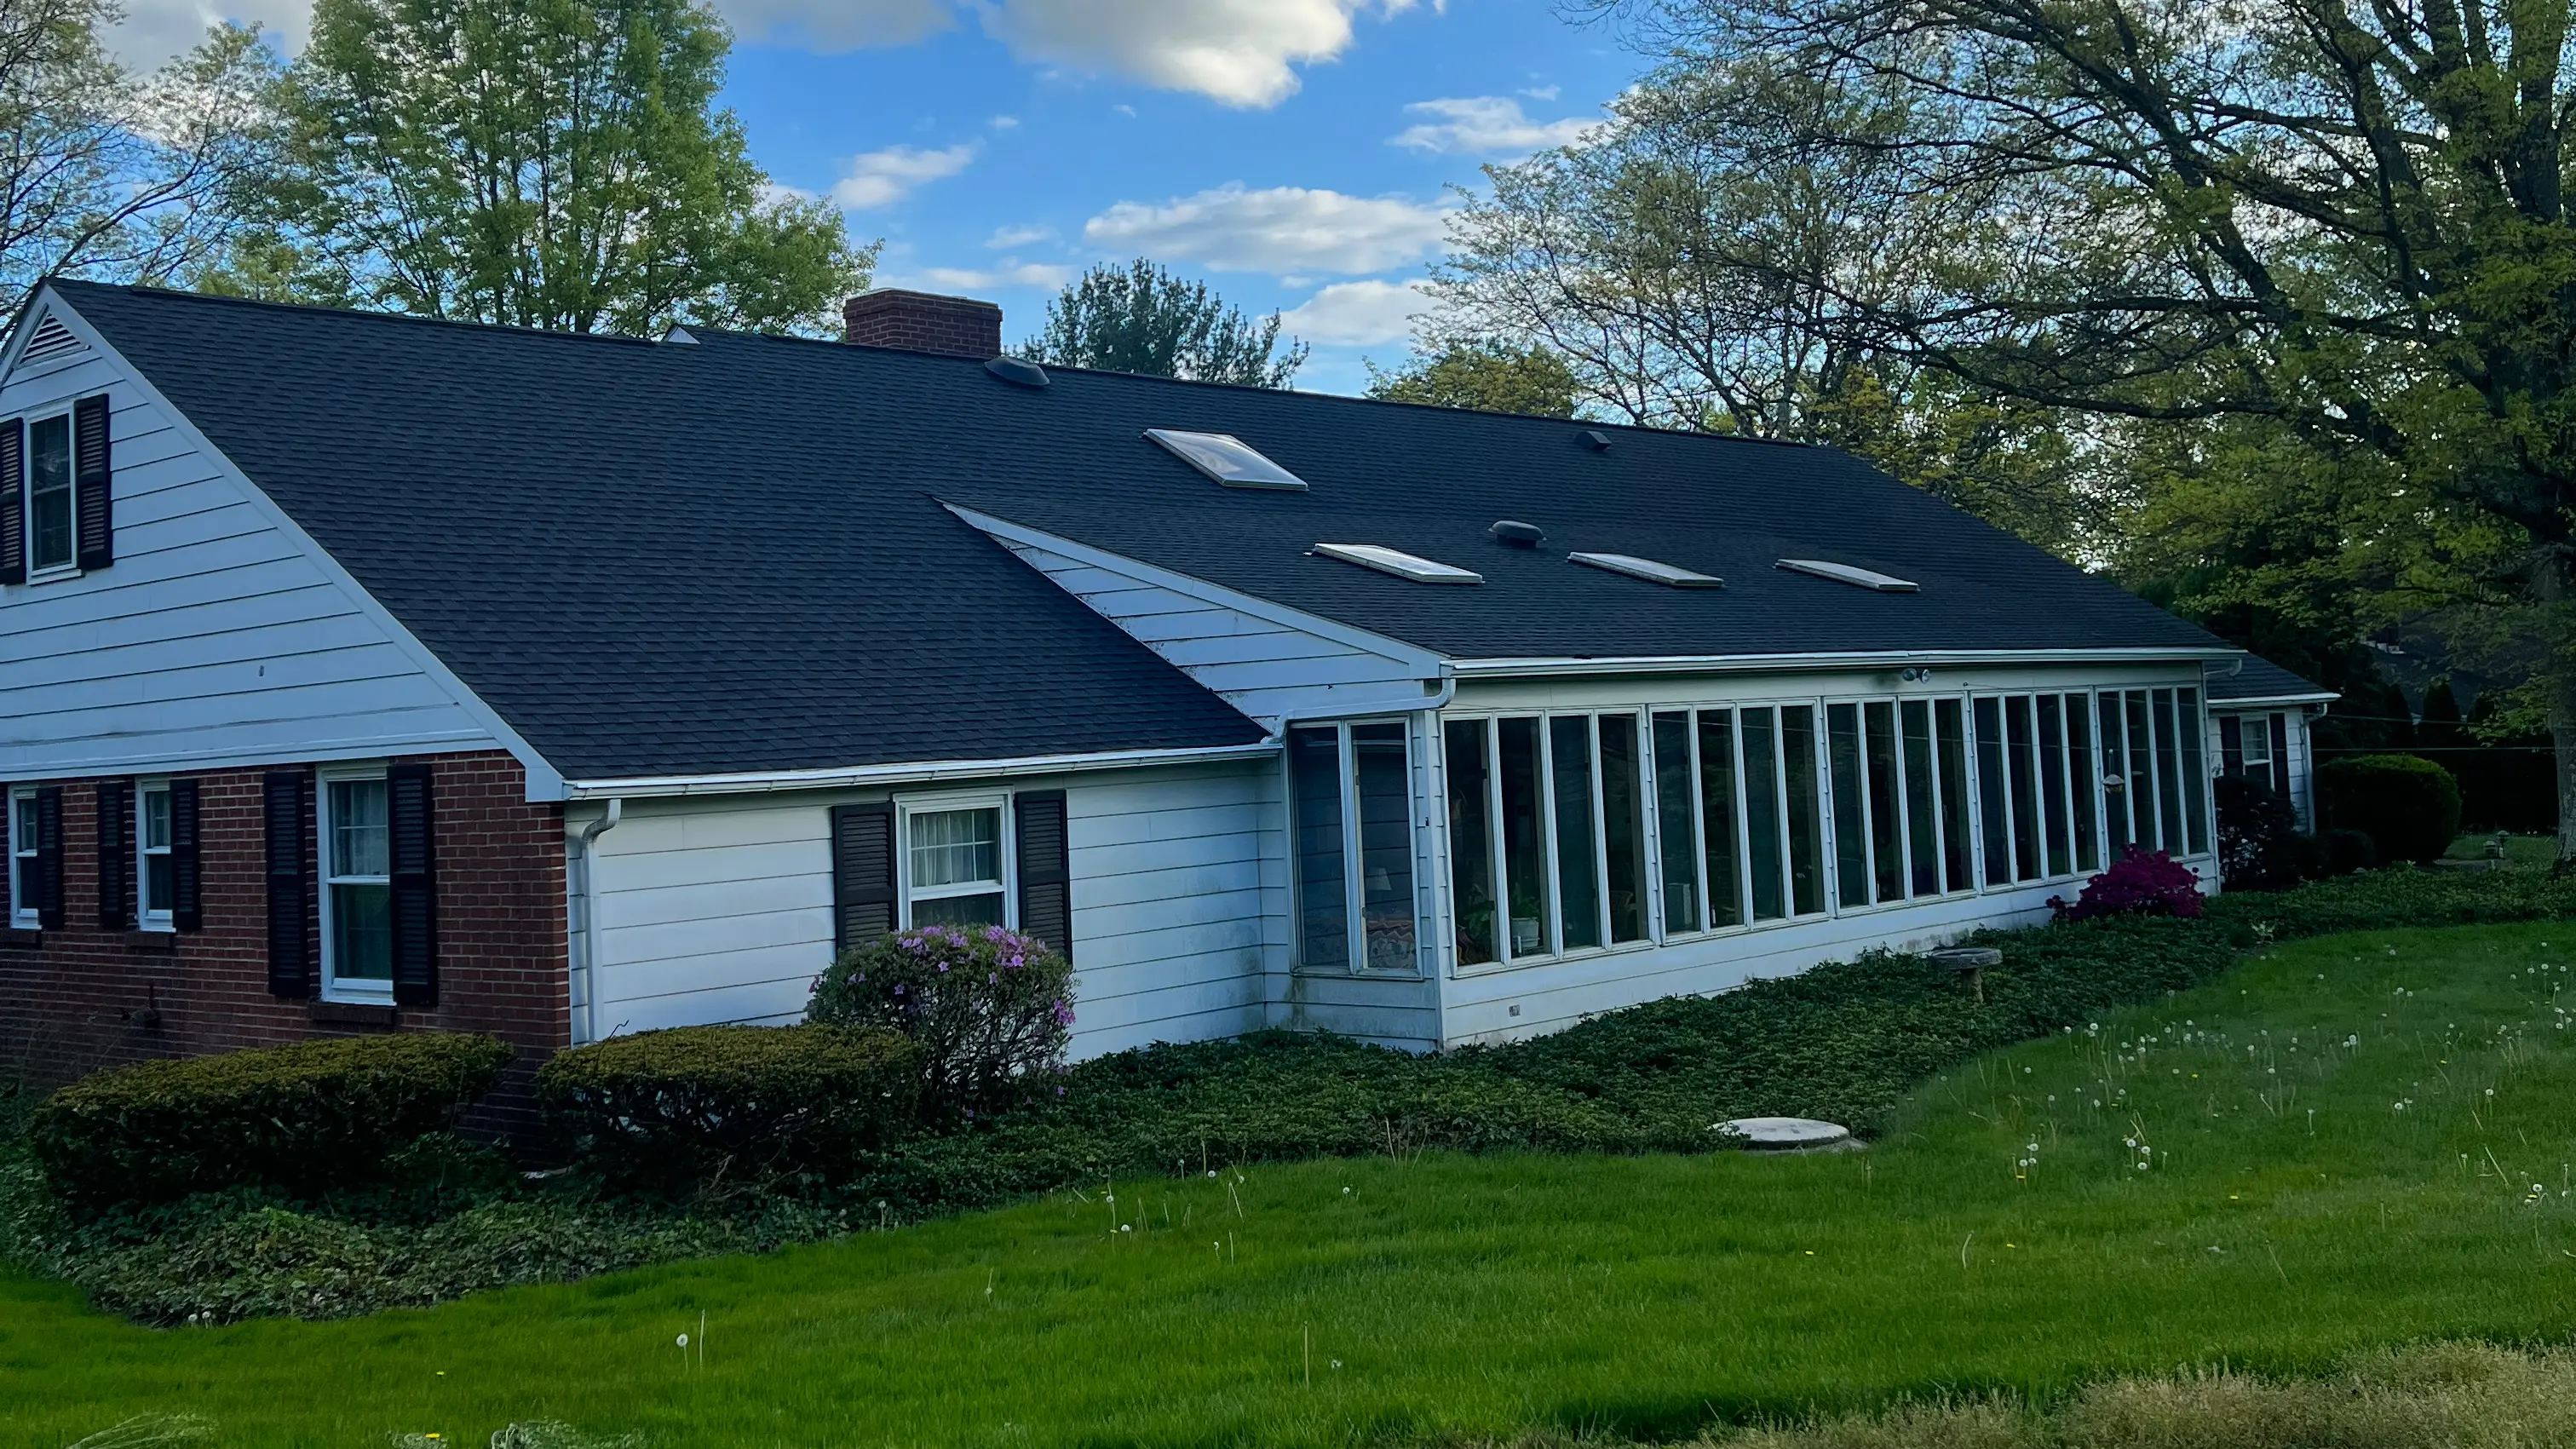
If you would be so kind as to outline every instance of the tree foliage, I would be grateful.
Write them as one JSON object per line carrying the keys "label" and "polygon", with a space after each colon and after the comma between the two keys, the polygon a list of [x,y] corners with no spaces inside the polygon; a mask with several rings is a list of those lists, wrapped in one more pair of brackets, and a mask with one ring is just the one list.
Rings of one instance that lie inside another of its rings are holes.
{"label": "tree foliage", "polygon": [[1281,346],[1282,320],[1277,312],[1256,321],[1224,301],[1202,282],[1184,280],[1140,257],[1124,268],[1105,263],[1089,270],[1049,303],[1043,328],[1020,348],[1023,356],[1042,364],[1285,389],[1309,353],[1307,345],[1292,338]]}
{"label": "tree foliage", "polygon": [[1562,358],[1543,346],[1525,346],[1493,339],[1455,340],[1435,353],[1418,355],[1392,373],[1365,362],[1370,375],[1369,396],[1383,400],[1484,411],[1561,418],[1575,417],[1580,407],[1578,380]]}
{"label": "tree foliage", "polygon": [[254,31],[218,26],[197,49],[152,76],[138,76],[114,61],[97,33],[120,16],[112,0],[0,0],[0,314],[12,310],[37,279],[51,275],[166,282],[223,244],[233,218],[222,202],[229,184],[262,166],[267,135],[258,98],[272,66]]}
{"label": "tree foliage", "polygon": [[308,47],[277,92],[287,131],[286,162],[252,200],[268,227],[210,282],[218,288],[294,295],[442,318],[577,331],[652,333],[676,323],[824,334],[839,300],[864,287],[875,249],[854,247],[829,202],[780,195],[748,156],[739,122],[713,106],[731,41],[720,20],[698,0],[319,0]]}

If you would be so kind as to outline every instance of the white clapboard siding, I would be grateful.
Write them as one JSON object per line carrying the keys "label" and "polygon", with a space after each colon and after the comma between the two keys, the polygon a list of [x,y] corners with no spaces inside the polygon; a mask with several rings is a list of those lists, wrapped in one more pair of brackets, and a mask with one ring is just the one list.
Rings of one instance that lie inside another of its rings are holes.
{"label": "white clapboard siding", "polygon": [[492,747],[497,743],[491,717],[421,655],[309,542],[287,528],[224,459],[207,451],[74,315],[29,320],[39,338],[72,337],[0,378],[0,418],[49,411],[86,395],[110,396],[116,562],[79,577],[0,589],[0,775],[20,779]]}
{"label": "white clapboard siding", "polygon": [[[1018,784],[1065,791],[1078,993],[1073,1053],[1084,1057],[1163,1040],[1193,1040],[1237,1034],[1266,1024],[1270,987],[1284,952],[1284,912],[1267,862],[1285,847],[1274,760],[1043,777]],[[603,1033],[712,1022],[793,1020],[834,952],[829,808],[868,797],[852,791],[630,801],[619,826],[597,838],[596,1018]],[[969,793],[1013,786],[1005,780],[961,784]]]}

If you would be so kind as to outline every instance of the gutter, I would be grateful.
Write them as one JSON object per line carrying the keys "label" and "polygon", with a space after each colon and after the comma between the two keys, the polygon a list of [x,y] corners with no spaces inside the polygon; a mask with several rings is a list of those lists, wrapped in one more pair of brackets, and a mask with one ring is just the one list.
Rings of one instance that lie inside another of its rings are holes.
{"label": "gutter", "polygon": [[1723,672],[1767,673],[1841,669],[1861,669],[1882,672],[1912,667],[1945,666],[2110,663],[2180,663],[2237,657],[2242,651],[2225,647],[2158,649],[2056,649],[2017,651],[1926,650],[1750,655],[1495,658],[1458,660],[1453,668],[1458,677],[1481,679],[1576,675]]}
{"label": "gutter", "polygon": [[609,799],[613,810],[620,798],[661,798],[921,783],[1009,775],[1028,776],[1086,771],[1259,759],[1279,752],[1280,742],[1275,736],[1252,744],[1182,749],[1151,749],[998,759],[894,764],[764,772],[624,778],[567,782],[567,799]]}
{"label": "gutter", "polygon": [[624,800],[612,797],[602,818],[587,823],[577,835],[571,836],[571,862],[578,873],[573,892],[581,906],[580,959],[576,966],[584,987],[584,1044],[599,1041],[599,997],[594,970],[597,953],[597,893],[594,864],[596,840],[621,822]]}

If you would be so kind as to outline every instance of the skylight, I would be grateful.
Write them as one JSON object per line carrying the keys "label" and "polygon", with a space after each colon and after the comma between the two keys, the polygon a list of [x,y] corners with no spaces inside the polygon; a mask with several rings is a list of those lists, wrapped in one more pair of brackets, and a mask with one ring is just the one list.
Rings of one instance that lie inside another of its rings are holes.
{"label": "skylight", "polygon": [[1806,559],[1780,559],[1776,565],[1778,569],[1801,573],[1877,592],[1888,593],[1917,592],[1919,586],[1914,582],[1854,566],[1825,561]]}
{"label": "skylight", "polygon": [[1572,552],[1567,555],[1572,562],[1677,588],[1713,589],[1724,587],[1720,578],[1637,556],[1616,553]]}
{"label": "skylight", "polygon": [[1356,543],[1317,543],[1310,552],[1420,583],[1431,584],[1477,584],[1483,581],[1482,574],[1430,560],[1379,545]]}
{"label": "skylight", "polygon": [[1307,483],[1230,434],[1153,429],[1146,429],[1145,436],[1226,487],[1289,491],[1307,491]]}

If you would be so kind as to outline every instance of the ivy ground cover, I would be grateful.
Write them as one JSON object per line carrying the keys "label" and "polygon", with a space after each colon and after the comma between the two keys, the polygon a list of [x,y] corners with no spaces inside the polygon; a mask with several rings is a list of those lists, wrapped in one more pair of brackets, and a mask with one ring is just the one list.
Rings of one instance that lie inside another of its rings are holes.
{"label": "ivy ground cover", "polygon": [[1560,1428],[1606,1437],[1669,1437],[1744,1418],[1866,1408],[1903,1396],[2005,1388],[2045,1400],[2103,1375],[2221,1362],[2280,1373],[2321,1369],[2374,1345],[2431,1338],[2564,1339],[2576,1322],[2576,994],[2576,925],[2558,922],[2335,936],[2266,948],[2217,982],[1955,1067],[1902,1101],[1869,1151],[1797,1158],[1404,1154],[1103,1182],[1023,1206],[778,1253],[683,1264],[346,1321],[152,1331],[92,1313],[64,1286],[0,1278],[0,1393],[11,1441],[58,1446],[146,1411],[202,1414],[220,1446],[363,1446],[406,1433],[477,1445],[509,1421],[552,1419],[657,1445],[1395,1443]]}

